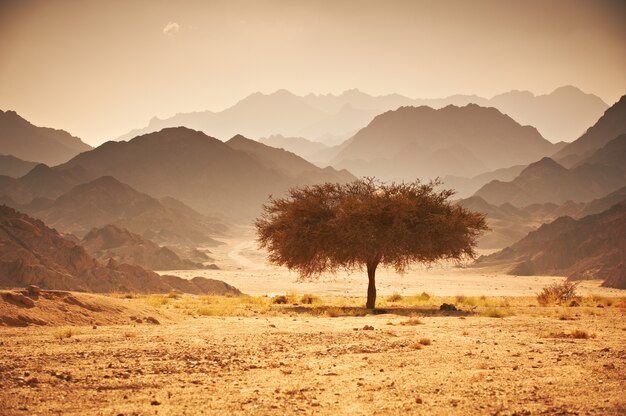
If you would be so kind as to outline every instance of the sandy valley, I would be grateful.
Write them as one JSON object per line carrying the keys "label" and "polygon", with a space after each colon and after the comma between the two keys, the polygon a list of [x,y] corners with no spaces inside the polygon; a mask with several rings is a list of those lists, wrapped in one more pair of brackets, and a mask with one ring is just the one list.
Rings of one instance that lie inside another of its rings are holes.
{"label": "sandy valley", "polygon": [[[22,328],[0,328],[0,413],[4,415],[91,414],[101,415],[256,414],[414,414],[571,415],[578,414],[617,415],[626,412],[623,390],[626,385],[625,303],[618,290],[599,288],[597,283],[585,282],[578,288],[583,297],[579,306],[538,306],[534,295],[545,285],[561,278],[507,276],[491,271],[440,267],[412,272],[403,277],[390,272],[381,272],[379,301],[384,313],[372,314],[363,309],[364,279],[358,273],[331,281],[299,283],[288,272],[265,265],[253,245],[237,239],[211,253],[214,257],[230,253],[231,263],[220,271],[201,271],[209,277],[221,279],[257,296],[243,299],[194,296],[106,296],[74,294],[74,298],[90,305],[102,304],[104,312],[77,309],[75,300],[60,308],[69,316],[81,316],[72,326],[55,324]],[[274,304],[261,294],[289,293],[287,305]],[[459,312],[439,312],[438,305],[445,301],[457,304]],[[295,293],[315,293],[313,304],[303,303]],[[47,311],[48,319],[53,320],[54,312]]]}

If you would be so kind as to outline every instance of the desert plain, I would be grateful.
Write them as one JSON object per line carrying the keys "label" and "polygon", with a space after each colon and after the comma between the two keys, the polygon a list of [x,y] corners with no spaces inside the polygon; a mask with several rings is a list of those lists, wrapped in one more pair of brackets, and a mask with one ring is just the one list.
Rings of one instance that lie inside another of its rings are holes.
{"label": "desert plain", "polygon": [[[426,415],[475,414],[498,415],[618,415],[626,413],[626,349],[624,341],[626,304],[622,290],[600,288],[598,282],[584,281],[577,286],[578,301],[572,305],[539,306],[536,295],[546,286],[564,278],[511,276],[495,269],[476,269],[450,264],[414,268],[403,276],[383,269],[378,278],[378,311],[364,309],[366,278],[357,272],[306,282],[298,282],[297,275],[267,264],[248,234],[246,238],[229,240],[210,254],[224,266],[219,270],[185,271],[174,273],[184,277],[203,275],[230,283],[246,294],[240,297],[117,294],[107,295],[41,291],[31,307],[5,302],[0,314],[24,313],[46,325],[0,328],[0,415],[174,415],[227,414],[378,415],[405,414]],[[441,303],[455,304],[457,311],[439,311]]]}

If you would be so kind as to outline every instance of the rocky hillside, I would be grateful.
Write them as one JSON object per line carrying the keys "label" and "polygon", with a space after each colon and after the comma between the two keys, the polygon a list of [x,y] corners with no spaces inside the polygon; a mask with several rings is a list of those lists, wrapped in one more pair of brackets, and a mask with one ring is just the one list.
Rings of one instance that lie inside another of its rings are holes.
{"label": "rocky hillside", "polygon": [[180,258],[174,251],[167,247],[159,245],[125,229],[120,228],[114,225],[107,225],[103,227],[91,230],[79,243],[88,253],[99,261],[106,264],[111,258],[118,263],[125,263],[139,266],[148,270],[191,270],[204,268],[203,264]]}
{"label": "rocky hillside", "polygon": [[493,204],[500,204],[508,202],[520,207],[536,203],[552,203],[561,204],[569,200],[576,202],[585,202],[602,197],[621,188],[626,182],[626,135],[622,135],[607,143],[603,148],[599,149],[569,170],[552,159],[547,157],[529,165],[512,181],[506,182],[495,180],[483,186],[474,194]]}
{"label": "rocky hillside", "polygon": [[37,200],[30,204],[20,207],[23,211],[42,220],[47,224],[63,232],[73,234],[81,238],[94,228],[100,228],[110,224],[126,229],[143,237],[161,244],[179,245],[196,247],[200,244],[212,246],[219,244],[213,237],[223,234],[228,228],[222,221],[199,214],[179,201],[169,198],[158,200],[148,195],[141,193],[111,177],[105,176],[90,182],[78,185],[54,200]]}
{"label": "rocky hillside", "polygon": [[301,137],[287,137],[280,135],[272,135],[270,136],[259,139],[260,143],[276,148],[283,149],[293,153],[307,160],[311,161],[311,157],[321,151],[328,149],[329,146],[319,142],[315,142]]}
{"label": "rocky hillside", "polygon": [[90,146],[65,131],[33,125],[13,111],[0,111],[0,154],[11,155],[21,159],[53,165],[65,162],[81,152],[91,150]]}
{"label": "rocky hillside", "polygon": [[598,214],[587,216],[578,220],[565,216],[542,226],[514,244],[495,254],[477,259],[477,265],[510,265],[510,273],[518,275],[558,275],[567,276],[571,279],[600,279],[612,287],[626,288],[625,272],[626,262],[626,201],[622,201],[608,210]]}
{"label": "rocky hillside", "polygon": [[216,292],[238,294],[239,290],[226,285],[222,282],[199,278],[189,281],[174,277],[163,277],[139,267],[118,263],[112,260],[105,266],[87,254],[84,248],[61,237],[57,231],[49,228],[42,222],[5,206],[0,206],[0,287],[8,288],[23,287],[27,285],[36,285],[44,289],[54,289],[102,293],[123,292],[152,293],[166,293],[174,289],[190,293],[207,293],[211,287],[216,288]]}
{"label": "rocky hillside", "polygon": [[593,125],[580,137],[556,153],[553,157],[565,166],[568,167],[575,165],[585,158],[590,156],[593,152],[605,146],[608,142],[621,135],[626,133],[626,94],[619,101],[605,111],[601,118]]}
{"label": "rocky hillside", "polygon": [[[253,142],[256,146],[254,151],[233,149],[233,144],[226,144],[201,132],[180,127],[162,130],[158,132],[134,138],[128,142],[108,142],[89,152],[84,152],[59,168],[85,166],[97,176],[110,175],[140,191],[158,198],[169,196],[177,199],[203,213],[217,213],[234,217],[249,217],[256,216],[269,195],[280,195],[292,186],[316,183],[327,181],[342,182],[352,180],[353,176],[346,172],[318,168],[308,163],[306,175],[302,175],[302,170],[291,171],[287,166],[292,160],[295,165],[302,166],[303,159],[288,152]],[[278,167],[264,156],[279,157],[282,164]]]}
{"label": "rocky hillside", "polygon": [[487,171],[531,162],[554,152],[555,145],[544,139],[535,128],[521,125],[508,116],[493,108],[486,108],[471,104],[464,107],[449,106],[438,110],[428,107],[404,107],[379,115],[366,127],[360,130],[332,161],[334,167],[347,169],[358,176],[374,176],[388,180],[442,177],[448,175],[471,177]]}
{"label": "rocky hillside", "polygon": [[26,174],[18,178],[0,177],[0,195],[10,198],[17,203],[22,204],[27,204],[38,198],[45,198],[52,199],[56,198],[76,185],[95,179],[89,172],[81,166],[74,166],[66,168],[51,168],[44,164],[38,164]]}
{"label": "rocky hillside", "polygon": [[0,155],[0,175],[7,176],[14,178],[20,177],[26,174],[35,167],[38,163],[23,160],[10,155]]}

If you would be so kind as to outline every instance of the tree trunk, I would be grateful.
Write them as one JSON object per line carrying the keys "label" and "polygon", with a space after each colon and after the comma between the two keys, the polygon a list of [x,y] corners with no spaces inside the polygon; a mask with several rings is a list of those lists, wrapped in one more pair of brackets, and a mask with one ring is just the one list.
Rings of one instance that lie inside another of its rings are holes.
{"label": "tree trunk", "polygon": [[378,260],[374,262],[368,262],[367,265],[368,283],[368,287],[366,307],[368,309],[375,309],[376,297],[375,274],[375,272],[378,264]]}

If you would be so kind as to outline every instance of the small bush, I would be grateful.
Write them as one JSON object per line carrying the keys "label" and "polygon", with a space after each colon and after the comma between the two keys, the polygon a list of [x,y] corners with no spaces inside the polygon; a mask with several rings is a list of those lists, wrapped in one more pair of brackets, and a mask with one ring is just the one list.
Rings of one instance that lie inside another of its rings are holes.
{"label": "small bush", "polygon": [[419,296],[420,300],[424,300],[425,301],[430,299],[431,297],[431,295],[425,292],[422,292]]}
{"label": "small bush", "polygon": [[182,292],[181,292],[177,290],[171,290],[168,294],[168,298],[173,299],[178,299],[182,296]]}
{"label": "small bush", "polygon": [[79,329],[74,327],[65,326],[60,328],[53,334],[55,339],[59,339],[60,340],[68,338],[71,338],[72,336],[80,334],[80,330]]}
{"label": "small bush", "polygon": [[289,300],[287,296],[283,295],[277,295],[272,298],[271,301],[272,304],[288,304],[289,302]]}
{"label": "small bush", "polygon": [[540,305],[545,306],[564,303],[577,299],[578,297],[576,293],[577,284],[569,281],[565,281],[560,283],[556,282],[542,289],[542,292],[537,295],[537,299]]}
{"label": "small bush", "polygon": [[163,295],[151,295],[147,297],[146,296],[145,303],[150,306],[151,306],[159,308],[158,307],[168,304],[170,300],[167,296]]}
{"label": "small bush", "polygon": [[404,298],[398,293],[393,293],[392,295],[388,296],[386,300],[389,302],[398,302],[402,300]]}
{"label": "small bush", "polygon": [[309,305],[313,304],[317,304],[321,303],[321,299],[317,296],[310,294],[305,294],[301,297],[300,302],[302,304],[309,304]]}

